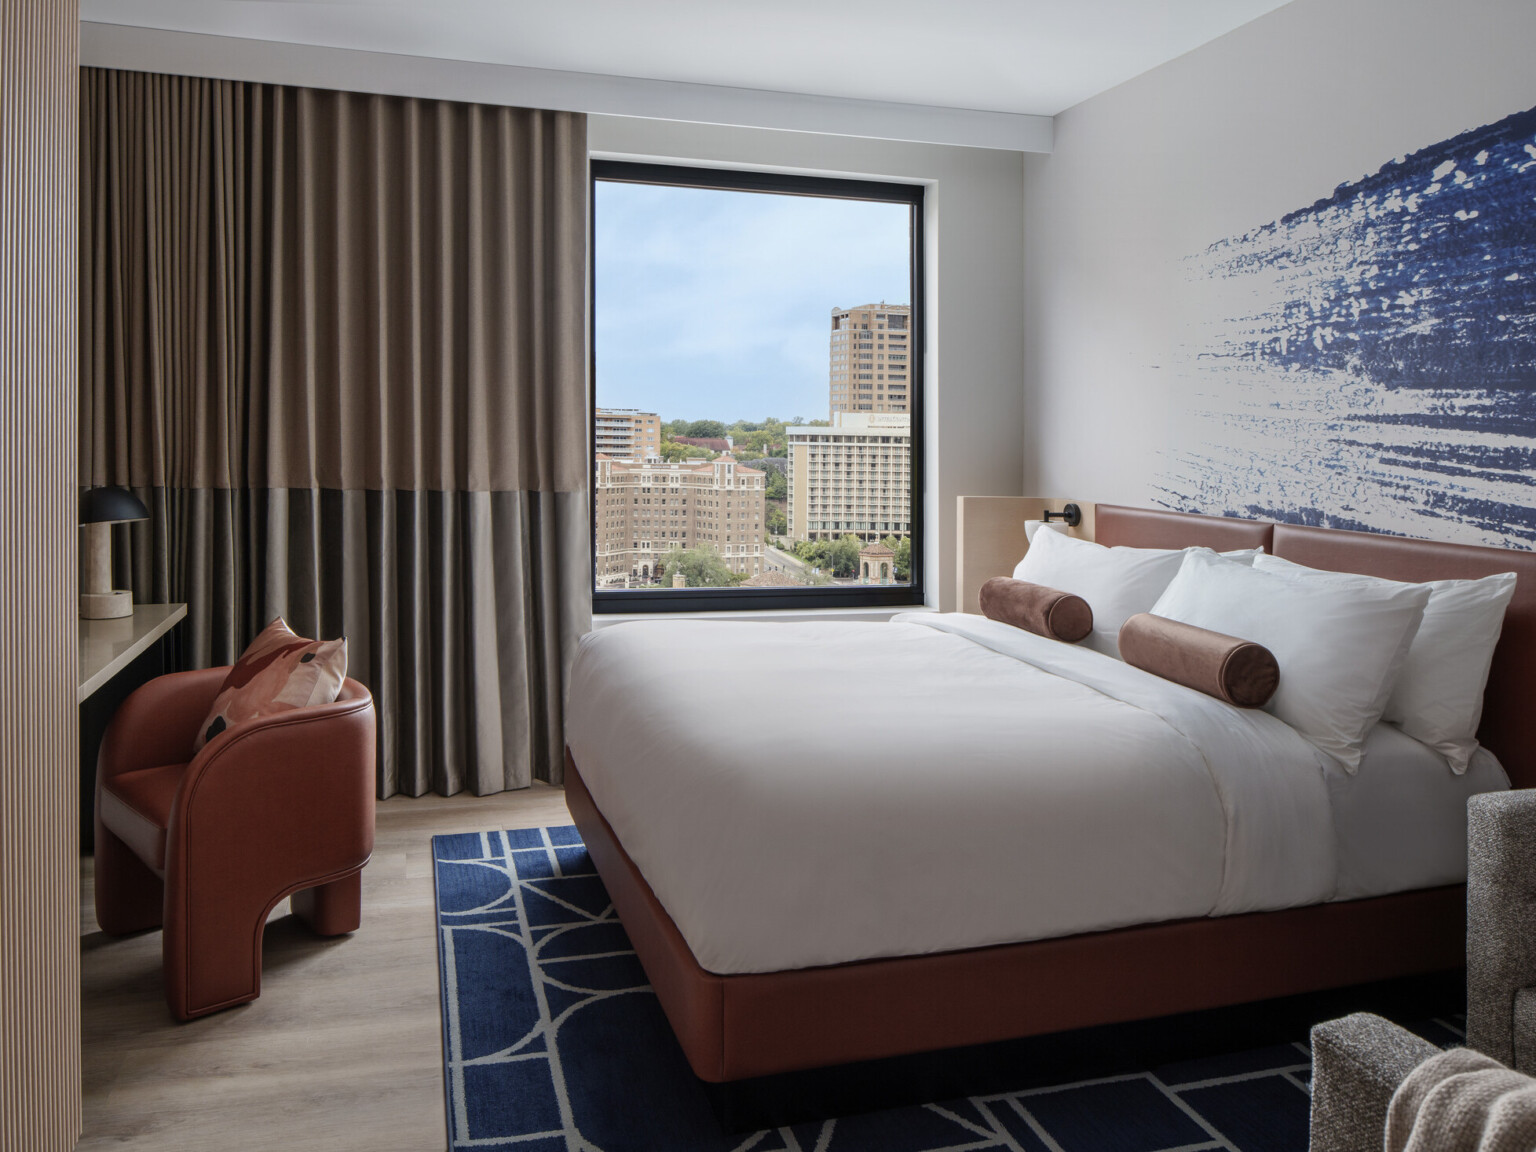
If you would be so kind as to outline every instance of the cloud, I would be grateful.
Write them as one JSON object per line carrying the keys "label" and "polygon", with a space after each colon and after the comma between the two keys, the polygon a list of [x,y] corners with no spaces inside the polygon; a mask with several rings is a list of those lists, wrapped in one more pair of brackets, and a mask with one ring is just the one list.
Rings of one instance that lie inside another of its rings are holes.
{"label": "cloud", "polygon": [[909,299],[909,209],[905,205],[783,195],[598,182],[596,200],[596,394],[599,405],[660,411],[664,418],[825,417],[827,408],[830,317],[833,308],[882,301],[905,304]]}

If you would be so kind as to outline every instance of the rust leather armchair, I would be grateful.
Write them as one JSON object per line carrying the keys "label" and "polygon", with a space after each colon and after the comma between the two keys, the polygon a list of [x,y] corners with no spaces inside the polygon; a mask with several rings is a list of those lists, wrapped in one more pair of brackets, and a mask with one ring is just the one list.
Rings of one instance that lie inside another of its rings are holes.
{"label": "rust leather armchair", "polygon": [[174,1016],[186,1020],[256,999],[260,992],[263,928],[272,907],[291,894],[293,911],[322,936],[349,933],[361,925],[361,873],[373,846],[376,730],[372,698],[364,686],[347,678],[335,703],[295,709],[229,729],[192,756],[191,746],[229,669],[220,667],[161,676],[139,688],[120,706],[105,735],[98,760],[95,825],[95,907],[100,928],[113,936],[161,926],[166,997]]}

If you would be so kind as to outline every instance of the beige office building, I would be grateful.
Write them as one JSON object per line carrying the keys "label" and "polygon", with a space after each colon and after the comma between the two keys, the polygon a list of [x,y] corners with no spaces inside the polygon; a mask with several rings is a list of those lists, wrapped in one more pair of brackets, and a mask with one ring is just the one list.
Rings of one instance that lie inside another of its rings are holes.
{"label": "beige office building", "polygon": [[834,412],[831,427],[790,426],[787,430],[789,496],[787,514],[789,535],[795,540],[821,540],[852,534],[866,541],[910,534],[910,417],[903,413]]}
{"label": "beige office building", "polygon": [[634,410],[596,408],[595,413],[594,443],[596,452],[616,459],[643,460],[658,457],[661,439],[660,422],[657,414]]}
{"label": "beige office building", "polygon": [[833,310],[831,320],[829,383],[831,412],[910,413],[913,345],[910,306],[881,304]]}
{"label": "beige office building", "polygon": [[596,581],[599,588],[648,587],[661,577],[668,551],[713,544],[731,571],[752,577],[763,572],[765,472],[738,464],[729,453],[708,461],[663,462],[614,459],[600,452],[596,461]]}

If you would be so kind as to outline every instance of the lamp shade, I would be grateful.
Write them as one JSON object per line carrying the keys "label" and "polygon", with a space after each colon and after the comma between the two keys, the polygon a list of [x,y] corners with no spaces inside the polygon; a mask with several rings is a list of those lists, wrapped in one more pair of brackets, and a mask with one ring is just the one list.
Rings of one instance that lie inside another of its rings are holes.
{"label": "lamp shade", "polygon": [[81,497],[79,523],[84,524],[143,520],[148,517],[147,507],[140,500],[125,488],[110,486],[87,490]]}

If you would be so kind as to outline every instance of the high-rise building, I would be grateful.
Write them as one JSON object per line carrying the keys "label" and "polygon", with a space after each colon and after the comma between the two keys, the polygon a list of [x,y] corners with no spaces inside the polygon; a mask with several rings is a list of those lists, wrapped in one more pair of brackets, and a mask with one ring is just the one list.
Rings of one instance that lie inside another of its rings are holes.
{"label": "high-rise building", "polygon": [[614,588],[650,585],[661,575],[668,551],[712,544],[732,572],[753,576],[763,572],[765,472],[739,464],[728,453],[712,460],[676,462],[617,460],[599,452],[596,461],[596,586]]}
{"label": "high-rise building", "polygon": [[910,534],[910,416],[904,413],[834,412],[831,427],[787,427],[789,496],[787,514],[789,535],[796,540],[834,539],[849,533],[869,542],[889,535],[904,536]]}
{"label": "high-rise building", "polygon": [[595,451],[617,459],[644,460],[659,456],[661,437],[661,423],[657,414],[627,409],[613,409],[597,408],[595,412]]}
{"label": "high-rise building", "polygon": [[832,311],[829,374],[830,412],[909,412],[912,356],[911,306],[880,303]]}

